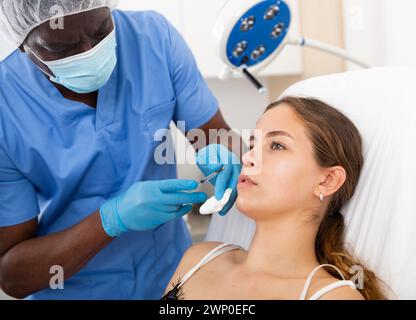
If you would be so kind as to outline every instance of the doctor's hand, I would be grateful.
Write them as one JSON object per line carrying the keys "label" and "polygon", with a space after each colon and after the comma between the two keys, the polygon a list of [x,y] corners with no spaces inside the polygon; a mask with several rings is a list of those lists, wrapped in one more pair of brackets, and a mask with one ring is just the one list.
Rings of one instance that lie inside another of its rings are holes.
{"label": "doctor's hand", "polygon": [[215,187],[215,198],[218,200],[222,199],[226,190],[231,188],[233,191],[229,201],[219,214],[223,217],[231,209],[235,202],[237,197],[237,188],[238,178],[241,172],[242,167],[238,156],[228,150],[225,146],[216,144],[211,144],[199,151],[197,155],[197,164],[200,169],[206,176],[224,167],[224,168],[211,182]]}
{"label": "doctor's hand", "polygon": [[103,227],[106,233],[112,237],[116,237],[129,230],[136,231],[141,231],[153,229],[171,220],[181,217],[191,211],[193,204],[205,202],[207,199],[207,194],[200,192],[188,192],[198,188],[198,182],[191,180],[165,180],[161,181],[151,181],[139,182],[135,184],[123,194],[103,204],[100,209],[100,214]]}

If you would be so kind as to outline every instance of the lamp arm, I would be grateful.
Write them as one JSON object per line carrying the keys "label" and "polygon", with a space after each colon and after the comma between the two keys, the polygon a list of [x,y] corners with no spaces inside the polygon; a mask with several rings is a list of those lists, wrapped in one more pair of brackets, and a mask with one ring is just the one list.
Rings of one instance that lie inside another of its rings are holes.
{"label": "lamp arm", "polygon": [[367,63],[351,55],[347,51],[332,45],[322,42],[315,40],[302,37],[288,37],[287,44],[294,45],[316,49],[336,56],[345,59],[358,65],[364,68],[370,68],[371,66]]}

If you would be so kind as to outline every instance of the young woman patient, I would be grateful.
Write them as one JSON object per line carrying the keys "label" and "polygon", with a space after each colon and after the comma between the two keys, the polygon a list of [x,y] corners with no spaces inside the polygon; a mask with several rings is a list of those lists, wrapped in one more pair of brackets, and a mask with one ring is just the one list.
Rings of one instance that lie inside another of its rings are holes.
{"label": "young woman patient", "polygon": [[[238,186],[237,209],[256,221],[256,231],[249,251],[245,251],[239,247],[220,243],[206,242],[194,245],[187,251],[171,280],[163,299],[290,299],[346,299],[350,300],[371,299],[384,299],[380,284],[373,272],[352,256],[343,243],[344,219],[339,210],[353,196],[363,164],[362,141],[359,132],[352,122],[340,112],[318,100],[288,97],[269,106],[257,124],[262,139],[253,138],[250,151],[242,157],[243,167]],[[348,280],[357,273],[350,273],[352,266],[359,266],[364,273],[357,277],[363,277],[362,288],[355,288],[353,282]]]}

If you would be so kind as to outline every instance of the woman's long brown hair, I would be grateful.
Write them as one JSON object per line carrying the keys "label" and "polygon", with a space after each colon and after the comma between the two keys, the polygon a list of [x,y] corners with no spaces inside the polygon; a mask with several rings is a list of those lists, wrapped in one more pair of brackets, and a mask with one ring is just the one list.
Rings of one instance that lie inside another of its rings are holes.
{"label": "woman's long brown hair", "polygon": [[[362,138],[356,126],[343,114],[334,108],[319,100],[308,98],[286,97],[269,105],[266,111],[283,104],[288,105],[298,116],[303,122],[314,148],[314,157],[320,166],[326,168],[337,166],[343,167],[346,172],[346,180],[342,187],[331,197],[330,202],[320,224],[315,243],[315,253],[320,264],[331,264],[340,269],[346,279],[351,277],[351,268],[359,265],[364,274],[363,288],[357,288],[366,300],[386,299],[382,287],[382,283],[371,270],[366,267],[355,257],[349,252],[344,243],[344,218],[340,211],[343,205],[352,198],[359,180],[364,161],[362,151]],[[337,278],[341,278],[335,270],[328,268],[328,273]]]}

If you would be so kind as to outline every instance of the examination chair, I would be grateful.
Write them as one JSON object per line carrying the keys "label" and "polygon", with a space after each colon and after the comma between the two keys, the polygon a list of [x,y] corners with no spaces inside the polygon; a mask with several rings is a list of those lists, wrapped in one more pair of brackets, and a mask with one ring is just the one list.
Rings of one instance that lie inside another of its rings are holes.
{"label": "examination chair", "polygon": [[[389,299],[416,299],[416,88],[415,69],[387,68],[376,68],[308,79],[292,86],[284,92],[283,96],[315,97],[337,108],[349,117],[357,126],[363,138],[365,164],[354,197],[342,208],[341,213],[345,216],[346,228],[346,243],[354,254],[376,273],[390,288]],[[254,222],[240,213],[234,207],[226,217],[213,216],[206,240],[234,243],[249,248],[255,228]]]}

